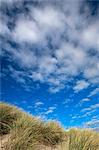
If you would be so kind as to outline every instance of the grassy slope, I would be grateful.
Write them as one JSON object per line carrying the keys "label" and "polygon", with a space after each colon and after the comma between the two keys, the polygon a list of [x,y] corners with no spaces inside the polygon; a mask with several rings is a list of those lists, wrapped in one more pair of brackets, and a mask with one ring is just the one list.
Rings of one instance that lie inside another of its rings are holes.
{"label": "grassy slope", "polygon": [[0,133],[1,137],[8,136],[9,138],[5,145],[5,150],[38,150],[42,149],[42,150],[46,149],[50,150],[49,147],[55,148],[58,150],[99,150],[99,134],[90,130],[72,129],[67,132],[62,129],[58,123],[54,122],[47,122],[47,123],[40,120],[21,111],[15,107],[8,105],[9,104],[0,103]]}

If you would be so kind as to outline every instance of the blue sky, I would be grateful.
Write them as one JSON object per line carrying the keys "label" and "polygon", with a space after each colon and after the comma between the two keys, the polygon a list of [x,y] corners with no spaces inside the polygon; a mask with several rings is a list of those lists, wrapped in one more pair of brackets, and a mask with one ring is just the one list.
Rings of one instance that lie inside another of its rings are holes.
{"label": "blue sky", "polygon": [[65,128],[74,127],[89,127],[97,129],[99,126],[99,18],[99,1],[91,0],[92,1],[84,0],[70,0],[61,1],[39,0],[34,1],[34,0],[29,1],[23,0],[0,0],[1,5],[0,15],[0,39],[1,55],[0,53],[1,61],[1,101],[7,102],[17,106],[23,109],[29,113],[39,117],[45,120],[51,120],[49,119],[58,120]]}

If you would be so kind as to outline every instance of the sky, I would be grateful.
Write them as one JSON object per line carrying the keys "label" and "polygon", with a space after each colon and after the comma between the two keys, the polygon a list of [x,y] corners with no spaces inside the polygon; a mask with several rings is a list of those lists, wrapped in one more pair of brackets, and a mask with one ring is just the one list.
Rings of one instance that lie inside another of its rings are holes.
{"label": "sky", "polygon": [[1,61],[1,74],[0,78],[1,84],[1,93],[0,100],[14,105],[31,114],[39,117],[45,120],[57,120],[61,123],[63,127],[67,128],[74,127],[81,127],[92,128],[98,130],[99,128],[99,1],[97,0],[34,0],[0,0],[0,47],[1,51],[0,55]]}

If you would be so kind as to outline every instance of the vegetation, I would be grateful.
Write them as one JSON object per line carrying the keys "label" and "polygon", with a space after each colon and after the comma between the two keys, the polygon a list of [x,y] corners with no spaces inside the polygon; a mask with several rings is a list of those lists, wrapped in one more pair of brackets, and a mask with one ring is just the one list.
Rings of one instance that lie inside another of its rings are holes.
{"label": "vegetation", "polygon": [[0,134],[2,135],[6,134],[10,134],[10,139],[8,143],[6,145],[6,149],[13,150],[33,150],[34,147],[35,149],[39,146],[44,145],[52,147],[54,147],[62,142],[64,138],[64,131],[57,122],[49,122],[47,123],[29,115],[24,112],[22,112],[15,107],[11,106],[7,104],[1,103],[0,106],[0,115],[1,121],[0,119],[1,129]]}
{"label": "vegetation", "polygon": [[54,150],[99,150],[99,134],[93,131],[86,129],[87,130],[81,129],[71,129],[68,131],[63,130],[60,125],[56,122],[53,121],[49,122],[45,122],[41,120],[29,115],[24,112],[23,112],[15,107],[4,103],[0,103],[0,136],[2,137],[9,136],[9,140],[2,145],[4,145],[3,148],[5,150],[41,150],[51,150],[48,148],[57,148]]}
{"label": "vegetation", "polygon": [[20,114],[20,110],[19,112],[15,107],[13,107],[4,103],[0,103],[0,135],[9,133],[12,127],[14,122],[17,120],[21,113]]}
{"label": "vegetation", "polygon": [[99,134],[90,130],[86,129],[72,129],[67,133],[68,135],[69,141],[68,146],[69,144],[69,150],[99,150]]}

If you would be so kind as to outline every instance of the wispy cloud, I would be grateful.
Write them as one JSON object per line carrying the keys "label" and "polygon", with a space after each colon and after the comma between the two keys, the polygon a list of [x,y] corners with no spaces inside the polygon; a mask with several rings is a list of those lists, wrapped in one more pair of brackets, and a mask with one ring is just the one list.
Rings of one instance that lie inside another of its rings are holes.
{"label": "wispy cloud", "polygon": [[89,98],[84,98],[81,100],[80,101],[76,106],[76,107],[83,106],[81,105],[87,102],[91,101],[91,99]]}
{"label": "wispy cloud", "polygon": [[89,97],[93,96],[97,94],[99,94],[99,88],[98,88],[94,89],[94,90],[90,92]]}
{"label": "wispy cloud", "polygon": [[84,127],[91,128],[97,131],[99,131],[99,120],[97,119],[92,119],[92,120],[85,123],[84,126]]}
{"label": "wispy cloud", "polygon": [[90,101],[90,99],[89,98],[85,98],[80,101],[85,102]]}
{"label": "wispy cloud", "polygon": [[43,114],[47,115],[53,113],[56,109],[56,107],[54,105],[53,107],[49,107],[45,113]]}
{"label": "wispy cloud", "polygon": [[89,111],[95,111],[99,108],[99,104],[98,103],[93,105],[92,105],[89,107],[82,109],[82,112]]}
{"label": "wispy cloud", "polygon": [[44,106],[44,103],[40,101],[39,101],[37,102],[36,102],[34,107],[37,108],[42,106],[43,104]]}

